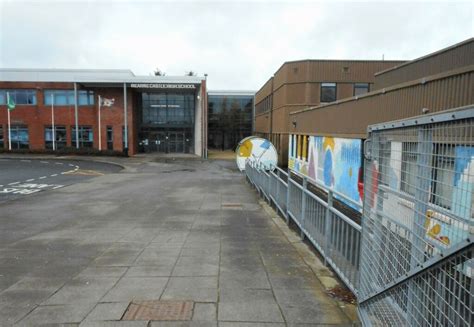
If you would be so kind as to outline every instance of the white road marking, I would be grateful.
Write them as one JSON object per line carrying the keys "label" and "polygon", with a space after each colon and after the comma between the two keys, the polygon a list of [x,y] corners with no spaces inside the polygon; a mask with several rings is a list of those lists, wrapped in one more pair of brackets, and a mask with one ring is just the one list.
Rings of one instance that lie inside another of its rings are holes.
{"label": "white road marking", "polygon": [[56,185],[56,186],[51,189],[56,189],[64,187],[64,185]]}
{"label": "white road marking", "polygon": [[21,183],[19,182],[13,182],[11,183],[7,184],[9,185],[15,185]]}
{"label": "white road marking", "polygon": [[54,177],[58,176],[58,174],[57,174],[53,174],[49,176]]}
{"label": "white road marking", "polygon": [[71,164],[67,164],[71,167],[74,167],[76,165]]}
{"label": "white road marking", "polygon": [[46,164],[50,162],[46,161],[40,161],[40,163],[43,163]]}
{"label": "white road marking", "polygon": [[36,180],[34,179],[30,179],[26,180],[26,182],[30,182]]}
{"label": "white road marking", "polygon": [[39,179],[44,179],[48,176],[41,176],[43,177],[39,177]]}
{"label": "white road marking", "polygon": [[63,163],[59,162],[54,163],[57,165],[63,165]]}
{"label": "white road marking", "polygon": [[31,160],[21,160],[21,162],[31,162]]}

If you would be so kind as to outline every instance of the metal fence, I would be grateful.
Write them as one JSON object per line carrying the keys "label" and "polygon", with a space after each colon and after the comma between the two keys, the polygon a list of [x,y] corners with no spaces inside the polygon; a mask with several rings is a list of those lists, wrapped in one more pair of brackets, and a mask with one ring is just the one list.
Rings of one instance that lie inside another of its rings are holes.
{"label": "metal fence", "polygon": [[[349,201],[361,209],[360,205],[343,195],[309,178],[292,173],[289,174],[277,167],[274,171],[268,172],[248,162],[246,166],[246,174],[248,179],[265,199],[275,206],[278,210],[287,220],[292,219],[299,227],[303,236],[307,237],[323,257],[326,262],[333,268],[340,278],[353,292],[357,293],[360,236],[361,226],[333,207],[334,196]],[[314,192],[315,186],[321,193]]]}
{"label": "metal fence", "polygon": [[474,108],[464,108],[454,111],[386,124],[369,126],[369,138],[365,145],[364,202],[361,251],[360,284],[358,296],[360,317],[364,325],[403,326],[474,326],[473,252],[474,214],[473,206],[474,190]]}
{"label": "metal fence", "polygon": [[302,235],[307,237],[344,282],[357,296],[359,303],[359,315],[363,324],[369,326],[474,326],[474,258],[474,106],[412,119],[370,126],[369,137],[364,146],[364,197],[362,227],[334,207],[337,198],[356,207],[357,203],[309,178],[277,169],[271,173],[249,163],[246,167],[246,176],[264,198],[276,206],[287,220],[292,219],[300,228]]}

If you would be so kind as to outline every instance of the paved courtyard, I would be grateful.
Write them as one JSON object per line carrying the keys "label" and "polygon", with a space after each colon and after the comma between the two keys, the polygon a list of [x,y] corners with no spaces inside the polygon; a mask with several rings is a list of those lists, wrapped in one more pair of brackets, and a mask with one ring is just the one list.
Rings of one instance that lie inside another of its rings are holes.
{"label": "paved courtyard", "polygon": [[[134,158],[122,160],[125,170],[93,178],[62,188],[0,203],[0,324],[26,326],[64,324],[87,326],[290,326],[351,325],[354,318],[354,307],[336,300],[325,294],[325,286],[334,282],[331,274],[284,223],[263,206],[242,175],[233,169],[233,163],[214,161],[207,162],[195,161],[159,162]],[[141,315],[156,304],[173,306],[167,315],[181,315],[181,321],[122,320]]]}

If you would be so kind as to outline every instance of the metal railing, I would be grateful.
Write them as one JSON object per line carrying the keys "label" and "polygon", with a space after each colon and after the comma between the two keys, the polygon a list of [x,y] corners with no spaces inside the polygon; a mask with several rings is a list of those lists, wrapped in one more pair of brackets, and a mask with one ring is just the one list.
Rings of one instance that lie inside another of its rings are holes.
{"label": "metal railing", "polygon": [[[348,201],[354,206],[362,210],[361,206],[344,195],[307,177],[293,173],[288,173],[277,167],[272,171],[267,171],[249,162],[246,165],[246,176],[251,183],[265,199],[279,211],[287,220],[292,219],[300,229],[302,237],[306,237],[315,247],[323,257],[326,263],[330,265],[351,291],[356,294],[358,287],[359,257],[361,226],[348,217],[333,206],[334,197]],[[321,192],[314,192],[315,188]]]}
{"label": "metal railing", "polygon": [[377,125],[369,127],[369,141],[365,145],[364,202],[359,292],[358,296],[360,317],[364,325],[395,326],[473,326],[474,322],[474,262],[473,258],[474,244],[474,106],[442,113]]}

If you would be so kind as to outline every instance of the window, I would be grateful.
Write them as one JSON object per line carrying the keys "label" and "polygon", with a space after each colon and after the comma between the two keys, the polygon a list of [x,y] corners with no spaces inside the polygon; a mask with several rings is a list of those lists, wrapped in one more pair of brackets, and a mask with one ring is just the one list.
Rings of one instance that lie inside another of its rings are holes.
{"label": "window", "polygon": [[113,150],[113,130],[112,126],[107,126],[106,134],[107,144],[107,150]]}
{"label": "window", "polygon": [[10,130],[11,136],[11,145],[12,149],[28,149],[29,147],[29,140],[28,127],[24,125],[12,125]]}
{"label": "window", "polygon": [[4,140],[3,127],[4,126],[0,125],[0,148],[4,148]]}
{"label": "window", "polygon": [[356,96],[364,94],[369,92],[369,83],[355,83],[354,86],[354,94],[352,95]]}
{"label": "window", "polygon": [[[54,135],[55,143],[55,148],[57,149],[61,149],[65,147],[66,147],[67,143],[66,134],[66,130],[65,126],[55,126],[55,131]],[[45,126],[45,148],[48,149],[53,149],[53,130],[51,126],[47,126],[46,128]]]}
{"label": "window", "polygon": [[336,83],[322,83],[321,86],[321,93],[320,102],[331,102],[336,101]]}
{"label": "window", "polygon": [[125,143],[126,138],[125,133],[125,128],[126,127],[122,126],[122,149],[125,149],[126,148]]}
{"label": "window", "polygon": [[[91,127],[87,126],[79,126],[78,132],[79,136],[79,147],[90,148],[94,147],[93,146],[93,131]],[[75,125],[72,129],[72,145],[75,146],[76,144],[76,130]]]}
{"label": "window", "polygon": [[437,144],[435,147],[435,151],[433,159],[433,179],[431,199],[432,203],[447,209],[451,209],[451,200],[453,191],[455,168],[455,161],[454,146]]}
{"label": "window", "polygon": [[[44,90],[44,105],[51,105],[54,97],[54,104],[59,106],[64,105],[74,105],[75,103],[74,90]],[[86,90],[77,90],[78,98],[78,105],[82,106],[85,105],[94,105],[94,92]]]}
{"label": "window", "polygon": [[404,142],[402,146],[401,184],[401,189],[402,191],[414,196],[415,194],[416,185],[417,163],[417,143],[408,142],[410,143]]}
{"label": "window", "polygon": [[36,105],[36,90],[30,89],[18,89],[14,90],[0,90],[0,105],[5,105],[7,100],[7,91],[9,95],[14,101],[16,105]]}

